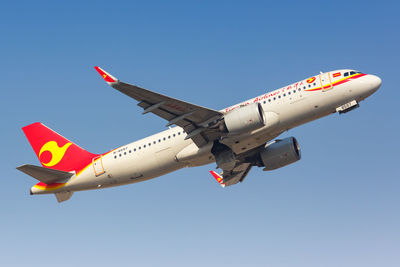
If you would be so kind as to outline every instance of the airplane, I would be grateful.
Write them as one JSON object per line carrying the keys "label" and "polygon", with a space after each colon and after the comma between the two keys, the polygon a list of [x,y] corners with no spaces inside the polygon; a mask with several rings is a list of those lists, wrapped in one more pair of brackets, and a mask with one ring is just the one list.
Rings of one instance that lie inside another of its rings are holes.
{"label": "airplane", "polygon": [[152,113],[166,120],[169,129],[102,154],[92,154],[39,122],[34,123],[22,128],[42,166],[25,164],[16,168],[40,181],[30,189],[30,195],[47,194],[55,194],[57,202],[69,200],[74,192],[119,186],[149,180],[185,167],[201,166],[215,162],[221,173],[210,170],[211,174],[222,187],[230,186],[244,181],[252,167],[263,167],[264,171],[274,170],[296,162],[301,158],[300,147],[295,137],[280,139],[276,138],[287,130],[334,113],[344,114],[359,107],[359,103],[378,90],[382,81],[378,76],[363,73],[350,69],[342,69],[318,74],[297,82],[221,110],[216,110],[190,103],[123,82],[96,65],[95,68],[108,85],[137,101],[139,107],[143,108],[143,114]]}

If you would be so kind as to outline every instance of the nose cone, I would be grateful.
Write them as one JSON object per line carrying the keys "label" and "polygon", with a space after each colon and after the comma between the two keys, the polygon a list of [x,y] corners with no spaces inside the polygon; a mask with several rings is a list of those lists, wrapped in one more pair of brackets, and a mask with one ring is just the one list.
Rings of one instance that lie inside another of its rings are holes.
{"label": "nose cone", "polygon": [[368,75],[370,76],[369,78],[372,91],[373,92],[377,91],[381,85],[382,81],[378,76],[374,75]]}

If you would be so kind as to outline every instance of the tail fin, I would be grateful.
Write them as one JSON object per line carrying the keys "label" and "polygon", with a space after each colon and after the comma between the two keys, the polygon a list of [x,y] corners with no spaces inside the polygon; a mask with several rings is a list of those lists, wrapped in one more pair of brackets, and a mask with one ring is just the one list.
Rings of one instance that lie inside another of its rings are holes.
{"label": "tail fin", "polygon": [[26,136],[32,147],[43,167],[67,172],[74,171],[77,173],[91,163],[92,159],[98,155],[90,153],[52,130],[39,122],[37,122],[22,128]]}

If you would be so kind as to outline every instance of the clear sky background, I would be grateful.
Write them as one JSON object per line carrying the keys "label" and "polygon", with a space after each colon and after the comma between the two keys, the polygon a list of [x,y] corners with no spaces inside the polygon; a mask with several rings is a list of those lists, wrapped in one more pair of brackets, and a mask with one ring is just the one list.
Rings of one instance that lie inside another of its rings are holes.
{"label": "clear sky background", "polygon": [[[0,266],[7,266],[303,266],[307,267],[370,266],[400,266],[400,195],[399,56],[400,30],[399,1],[58,1],[15,1],[2,3],[0,20],[1,126],[1,174],[2,191],[0,195]],[[208,173],[216,165],[181,170],[146,182],[104,190],[75,193],[71,200],[59,205],[53,195],[29,196],[29,190],[36,180],[17,171],[15,167],[25,163],[40,164],[20,128],[39,120],[93,153],[101,153],[165,129],[165,121],[151,114],[143,116],[133,100],[107,86],[94,69],[97,64],[122,80],[178,98],[215,109],[220,109],[324,71],[342,68],[351,68],[380,76],[383,81],[381,89],[356,110],[344,115],[335,114],[292,130],[281,137],[296,136],[302,148],[302,161],[276,171],[267,172],[254,168],[242,184],[222,189]]]}

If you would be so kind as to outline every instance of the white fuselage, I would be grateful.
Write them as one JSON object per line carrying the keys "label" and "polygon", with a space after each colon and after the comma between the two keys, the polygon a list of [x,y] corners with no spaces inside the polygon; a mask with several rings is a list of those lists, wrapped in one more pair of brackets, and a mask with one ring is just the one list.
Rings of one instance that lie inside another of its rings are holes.
{"label": "white fuselage", "polygon": [[[224,113],[240,106],[255,102],[260,102],[266,115],[266,126],[254,131],[244,134],[224,137],[220,142],[226,144],[237,154],[242,153],[271,141],[285,131],[310,121],[317,119],[335,112],[337,108],[354,100],[360,102],[373,93],[379,88],[381,81],[377,76],[367,75],[342,83],[338,82],[343,76],[333,78],[331,73],[338,72],[344,73],[351,70],[341,70],[317,75],[311,83],[304,80],[251,99],[234,106],[228,107],[220,112]],[[50,191],[43,191],[34,187],[30,190],[35,194],[52,193],[66,191],[76,191],[94,189],[134,183],[154,178],[184,167],[199,166],[215,162],[211,149],[212,143],[199,149],[190,139],[185,140],[186,133],[179,127],[175,127],[123,146],[107,153],[69,180],[65,186],[59,189]],[[321,82],[323,87],[329,83],[334,85],[326,89],[311,91],[306,91],[321,87]]]}

